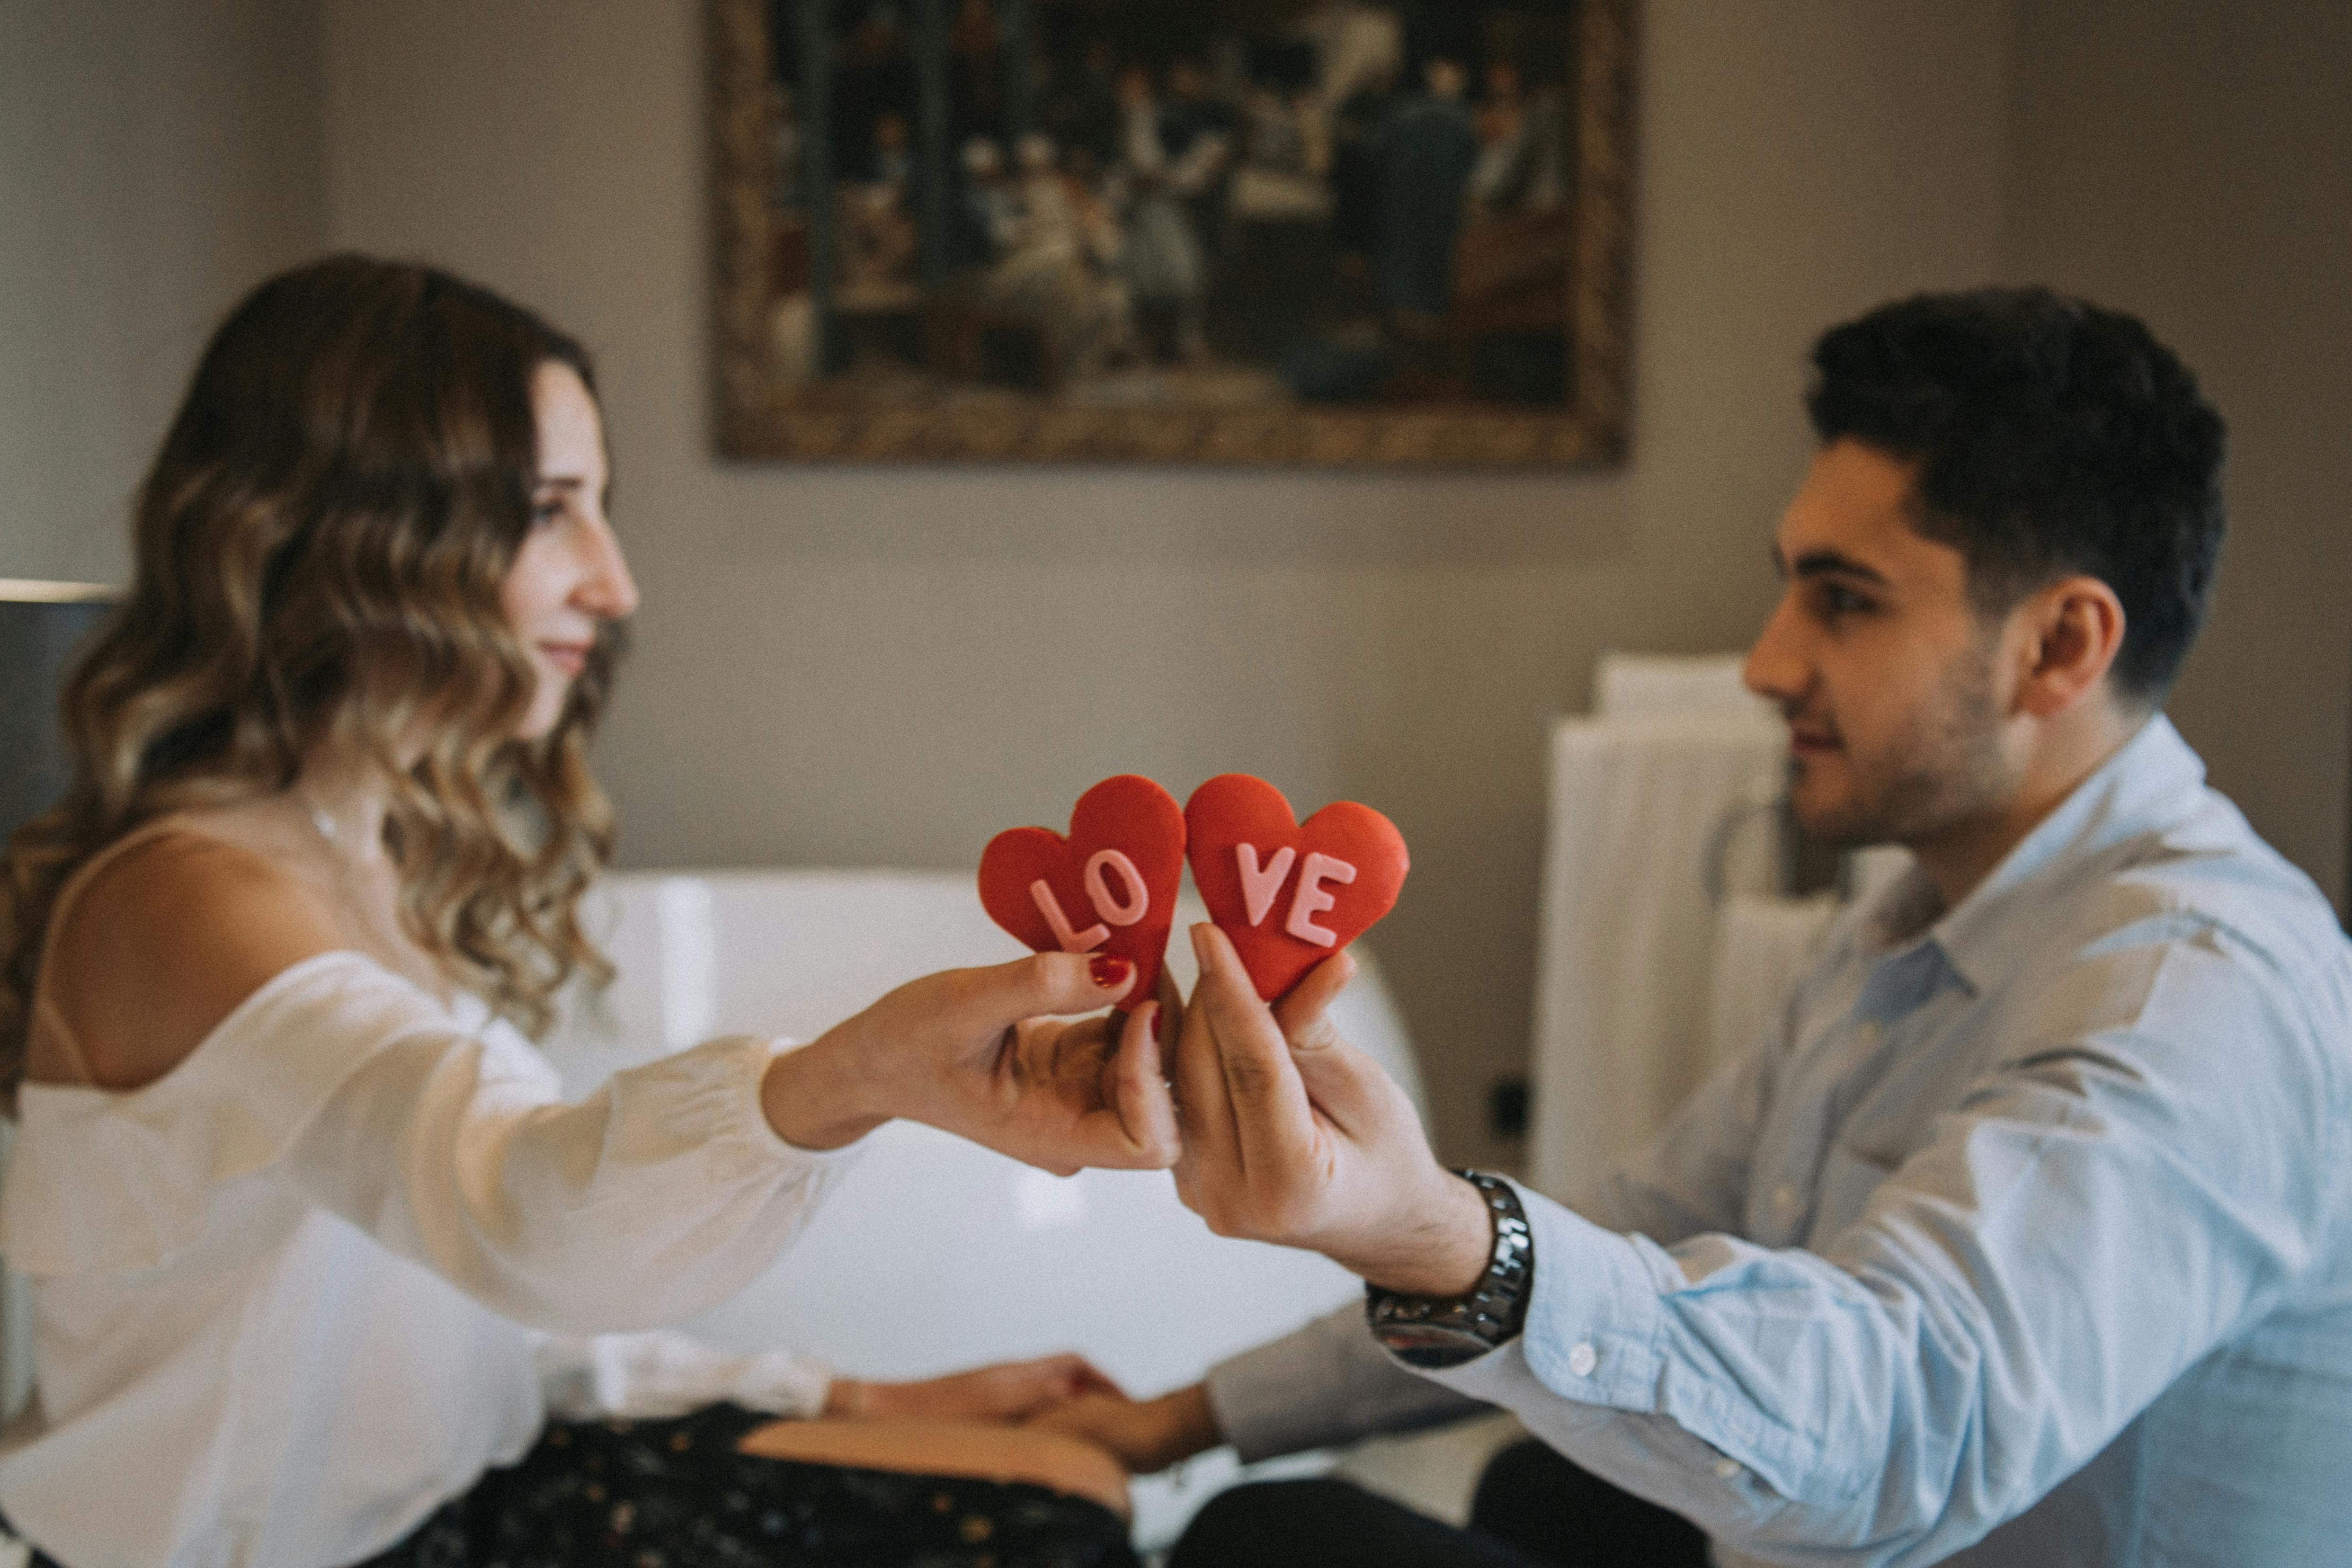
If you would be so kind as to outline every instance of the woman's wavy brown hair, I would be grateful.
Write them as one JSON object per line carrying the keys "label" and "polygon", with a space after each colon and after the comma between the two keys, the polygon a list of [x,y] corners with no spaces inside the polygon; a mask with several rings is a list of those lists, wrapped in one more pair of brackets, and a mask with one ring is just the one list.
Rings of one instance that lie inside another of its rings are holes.
{"label": "woman's wavy brown hair", "polygon": [[551,734],[516,740],[535,677],[501,606],[500,586],[530,526],[538,459],[530,382],[542,363],[564,363],[595,386],[585,351],[528,310],[436,268],[345,255],[310,264],[264,283],[232,313],[209,344],[133,508],[135,564],[128,595],[67,680],[60,710],[74,780],[62,802],[13,834],[0,865],[0,1103],[14,1110],[44,937],[58,892],[80,865],[127,831],[163,814],[288,790],[307,757],[320,752],[367,758],[394,784],[385,841],[400,874],[405,929],[452,976],[530,1031],[545,1028],[554,991],[577,972],[602,983],[611,969],[581,928],[576,905],[612,848],[612,813],[584,758],[621,647],[616,627],[607,626]]}

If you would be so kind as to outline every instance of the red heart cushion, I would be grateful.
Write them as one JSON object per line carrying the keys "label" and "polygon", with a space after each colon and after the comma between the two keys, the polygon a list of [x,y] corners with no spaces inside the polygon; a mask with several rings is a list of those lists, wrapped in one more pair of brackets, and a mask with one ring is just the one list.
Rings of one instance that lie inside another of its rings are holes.
{"label": "red heart cushion", "polygon": [[1355,802],[1333,802],[1299,825],[1284,795],[1272,785],[1248,774],[1229,773],[1209,779],[1193,793],[1184,810],[1193,880],[1215,923],[1229,935],[1263,999],[1272,1002],[1286,993],[1311,967],[1346,945],[1391,910],[1410,867],[1402,836],[1384,816]]}
{"label": "red heart cushion", "polygon": [[1093,785],[1076,802],[1067,838],[1043,827],[1019,827],[996,835],[984,848],[978,875],[982,905],[997,923],[1035,951],[1107,952],[1130,958],[1139,973],[1121,1000],[1129,1007],[1151,999],[1170,932],[1184,859],[1185,817],[1173,797],[1150,779],[1123,773]]}

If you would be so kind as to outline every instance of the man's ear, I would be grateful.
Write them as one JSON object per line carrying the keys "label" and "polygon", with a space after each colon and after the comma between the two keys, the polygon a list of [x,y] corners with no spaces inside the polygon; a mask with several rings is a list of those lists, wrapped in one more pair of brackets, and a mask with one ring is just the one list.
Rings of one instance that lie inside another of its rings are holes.
{"label": "man's ear", "polygon": [[2061,715],[2101,685],[2121,650],[2126,632],[2125,610],[2112,587],[2094,575],[2077,574],[2061,579],[2032,595],[2014,612],[2024,644],[2016,705],[2025,712],[2044,720]]}

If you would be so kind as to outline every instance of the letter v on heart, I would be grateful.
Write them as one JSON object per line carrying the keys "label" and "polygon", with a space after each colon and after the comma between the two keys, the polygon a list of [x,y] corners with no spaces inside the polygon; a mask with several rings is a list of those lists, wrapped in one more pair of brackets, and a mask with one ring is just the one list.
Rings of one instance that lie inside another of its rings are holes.
{"label": "letter v on heart", "polygon": [[1129,1007],[1150,999],[1164,956],[1183,868],[1186,829],[1183,811],[1167,792],[1149,778],[1125,773],[1100,782],[1080,796],[1074,808],[1067,837],[1035,826],[1011,829],[992,837],[982,853],[978,884],[983,908],[1000,926],[1037,952],[1108,952],[1129,958],[1139,973],[1122,1000]]}
{"label": "letter v on heart", "polygon": [[1233,942],[1262,999],[1278,1000],[1312,967],[1370,927],[1392,908],[1410,866],[1402,837],[1383,815],[1355,802],[1327,805],[1301,825],[1280,791],[1250,774],[1229,773],[1209,779],[1195,791],[1184,809],[1189,855],[1195,884],[1214,921]]}

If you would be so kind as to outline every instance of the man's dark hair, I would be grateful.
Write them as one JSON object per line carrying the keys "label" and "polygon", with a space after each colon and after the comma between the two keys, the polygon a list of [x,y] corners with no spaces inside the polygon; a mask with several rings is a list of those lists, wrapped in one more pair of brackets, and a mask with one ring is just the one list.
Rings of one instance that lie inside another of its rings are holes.
{"label": "man's dark hair", "polygon": [[2124,605],[2126,636],[2112,671],[2120,696],[2153,706],[2162,700],[2201,624],[2226,525],[2220,480],[2225,427],[2185,366],[2135,318],[2039,289],[1989,289],[1899,300],[1826,332],[1815,346],[1809,412],[1822,443],[1848,437],[1918,465],[1919,532],[1962,551],[1979,612],[2002,615],[2037,587],[2080,572],[2106,582]]}

